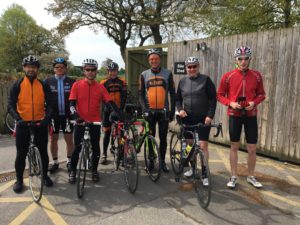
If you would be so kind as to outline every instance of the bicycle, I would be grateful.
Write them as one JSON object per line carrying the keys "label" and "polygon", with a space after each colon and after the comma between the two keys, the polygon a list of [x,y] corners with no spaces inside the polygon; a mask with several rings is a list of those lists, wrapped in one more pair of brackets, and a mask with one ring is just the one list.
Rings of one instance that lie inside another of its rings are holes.
{"label": "bicycle", "polygon": [[119,169],[119,165],[123,159],[124,172],[125,182],[128,189],[131,193],[135,193],[138,187],[139,169],[136,150],[134,145],[133,138],[133,134],[130,128],[135,121],[127,118],[122,122],[117,119],[119,118],[112,118],[112,125],[111,146],[111,150],[114,156],[115,171]]}
{"label": "bicycle", "polygon": [[[185,125],[180,122],[180,132],[170,131],[172,133],[170,143],[170,157],[171,161],[172,169],[175,175],[175,181],[179,182],[185,167],[188,167],[189,163],[191,163],[193,174],[193,181],[198,200],[202,208],[207,208],[210,202],[211,198],[211,178],[209,166],[208,161],[203,151],[199,145],[199,138],[197,130],[202,127],[213,127],[218,129],[214,137],[218,136],[221,131],[223,137],[222,127],[222,123],[216,124],[205,125],[200,123],[193,125]],[[183,143],[186,143],[185,135],[190,134],[193,138],[193,143],[190,147],[190,151],[187,153]],[[205,178],[208,180],[208,183],[203,183]],[[186,129],[192,129],[195,131],[189,131]]]}
{"label": "bicycle", "polygon": [[6,112],[5,117],[5,124],[9,131],[10,131],[14,136],[16,127],[16,123],[15,119],[11,116],[9,112]]}
{"label": "bicycle", "polygon": [[70,124],[71,123],[78,126],[84,126],[84,133],[81,144],[81,150],[79,160],[77,175],[77,194],[78,198],[82,198],[84,194],[84,190],[86,178],[87,171],[91,169],[92,159],[92,149],[90,133],[90,126],[93,125],[100,125],[101,127],[102,122],[88,122],[78,123],[75,121],[70,121]]}
{"label": "bicycle", "polygon": [[43,172],[43,166],[41,157],[40,152],[38,148],[35,144],[34,141],[35,137],[34,132],[34,127],[39,126],[39,122],[36,122],[32,121],[25,124],[29,126],[29,128],[30,136],[27,156],[29,168],[28,170],[29,172],[29,185],[33,200],[38,203],[41,199],[43,192],[44,179]]}
{"label": "bicycle", "polygon": [[[148,112],[142,114],[142,118],[137,118],[137,112],[135,118],[135,122],[132,124],[131,129],[134,135],[134,144],[138,154],[141,150],[142,145],[144,144],[144,153],[145,169],[148,174],[150,178],[153,182],[157,182],[159,179],[161,175],[162,163],[160,151],[157,142],[153,136],[152,137],[151,132],[149,127],[149,123],[146,118],[150,115],[149,114]],[[162,113],[164,113],[166,119],[166,110],[162,110]],[[140,126],[140,131],[139,133],[136,126]]]}

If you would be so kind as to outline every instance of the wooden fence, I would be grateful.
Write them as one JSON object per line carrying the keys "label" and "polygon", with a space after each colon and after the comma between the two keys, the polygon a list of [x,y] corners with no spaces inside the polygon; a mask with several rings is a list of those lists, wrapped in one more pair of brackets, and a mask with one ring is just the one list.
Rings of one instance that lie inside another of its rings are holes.
{"label": "wooden fence", "polygon": [[7,110],[7,106],[8,94],[10,86],[10,84],[4,83],[5,84],[0,84],[0,135],[2,132],[2,134],[7,132],[7,129],[5,129],[4,122],[5,118],[5,114]]}
{"label": "wooden fence", "polygon": [[[201,73],[208,74],[218,87],[222,74],[233,69],[234,65],[233,53],[235,48],[241,45],[247,45],[251,47],[253,52],[253,58],[250,67],[263,73],[263,78],[267,99],[258,107],[259,111],[258,121],[259,125],[259,136],[258,151],[264,154],[284,160],[300,163],[300,33],[300,27],[296,28],[273,30],[262,32],[237,35],[174,43],[170,43],[168,47],[168,68],[174,71],[174,62],[183,62],[187,56],[195,56],[199,57],[201,61],[200,66]],[[224,123],[224,137],[211,140],[229,145],[228,123],[228,119],[225,106],[218,104],[216,112],[215,121]],[[208,49],[207,51],[196,51],[196,45],[201,42],[206,42]],[[174,75],[176,84],[182,77],[182,75]]]}

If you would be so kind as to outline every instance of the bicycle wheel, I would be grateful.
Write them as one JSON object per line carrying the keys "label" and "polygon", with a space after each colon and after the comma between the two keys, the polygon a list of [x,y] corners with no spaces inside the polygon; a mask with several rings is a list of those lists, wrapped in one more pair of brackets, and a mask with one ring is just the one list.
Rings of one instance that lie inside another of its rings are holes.
{"label": "bicycle wheel", "polygon": [[86,177],[86,175],[88,168],[88,158],[86,154],[88,151],[89,150],[85,148],[88,146],[83,146],[81,150],[79,162],[79,165],[77,175],[77,194],[78,198],[82,198],[82,197],[84,193],[84,189]]}
{"label": "bicycle wheel", "polygon": [[161,173],[161,169],[162,165],[160,151],[157,143],[155,139],[152,135],[148,135],[145,139],[144,144],[144,156],[145,164],[146,168],[145,168],[151,180],[155,182],[159,180]]}
{"label": "bicycle wheel", "polygon": [[5,124],[9,131],[12,133],[15,131],[16,122],[12,116],[7,112],[5,116]]}
{"label": "bicycle wheel", "polygon": [[[197,149],[195,152],[193,163],[194,177],[194,182],[195,190],[197,194],[198,200],[202,208],[207,208],[210,202],[211,198],[211,178],[208,161],[205,155],[201,150]],[[203,179],[207,179],[206,181]]]}
{"label": "bicycle wheel", "polygon": [[32,197],[35,202],[39,202],[42,196],[43,190],[43,167],[40,153],[37,147],[33,146],[35,147],[30,147],[28,154],[29,175],[29,184]]}
{"label": "bicycle wheel", "polygon": [[137,156],[135,149],[135,148],[131,139],[127,139],[124,145],[124,169],[125,181],[128,188],[131,193],[133,193],[137,190],[139,173],[138,163]]}
{"label": "bicycle wheel", "polygon": [[170,159],[171,161],[172,169],[175,175],[179,175],[182,173],[183,169],[183,168],[181,165],[181,148],[182,142],[181,144],[181,139],[178,138],[178,134],[174,133],[171,135],[170,144]]}

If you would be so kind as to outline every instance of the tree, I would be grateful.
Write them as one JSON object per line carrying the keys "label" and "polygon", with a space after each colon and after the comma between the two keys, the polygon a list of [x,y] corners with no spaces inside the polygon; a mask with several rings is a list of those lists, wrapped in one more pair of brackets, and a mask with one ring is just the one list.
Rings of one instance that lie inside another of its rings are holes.
{"label": "tree", "polygon": [[125,59],[125,51],[129,41],[137,42],[141,46],[152,36],[155,44],[161,44],[164,38],[168,35],[166,27],[178,27],[182,25],[188,26],[188,23],[182,23],[193,15],[190,9],[195,7],[192,4],[200,0],[185,1],[171,0],[151,0],[149,1],[137,0],[54,0],[54,3],[48,5],[47,10],[57,17],[62,19],[57,29],[66,35],[82,26],[88,26],[95,30],[103,30],[120,47],[121,56]]}
{"label": "tree", "polygon": [[253,32],[270,29],[281,28],[285,28],[299,25],[300,19],[300,11],[299,2],[295,0],[216,0],[212,1],[208,1],[208,7],[200,9],[198,13],[205,16],[203,22],[197,28],[210,36],[214,36],[236,34],[248,32]]}
{"label": "tree", "polygon": [[0,19],[0,68],[5,71],[9,71],[14,70],[20,71],[22,69],[21,64],[22,59],[30,53],[38,56],[43,53],[47,53],[56,51],[65,52],[64,47],[64,39],[55,33],[55,31],[49,31],[42,27],[38,26],[32,17],[27,14],[24,8],[18,5],[14,4],[6,10]]}

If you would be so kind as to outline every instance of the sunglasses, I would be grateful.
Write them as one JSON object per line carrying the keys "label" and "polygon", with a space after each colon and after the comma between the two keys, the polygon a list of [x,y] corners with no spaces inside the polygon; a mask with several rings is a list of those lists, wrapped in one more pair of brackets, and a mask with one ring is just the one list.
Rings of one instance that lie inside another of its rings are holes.
{"label": "sunglasses", "polygon": [[241,57],[236,58],[239,60],[237,61],[244,61],[242,60],[246,61],[250,59],[250,57],[245,57],[243,58]]}
{"label": "sunglasses", "polygon": [[86,72],[94,72],[98,69],[95,68],[93,69],[85,69]]}
{"label": "sunglasses", "polygon": [[188,69],[197,68],[199,66],[197,65],[193,65],[191,66],[187,66]]}

